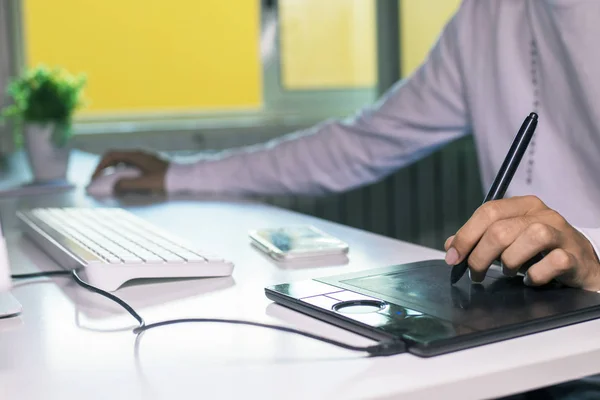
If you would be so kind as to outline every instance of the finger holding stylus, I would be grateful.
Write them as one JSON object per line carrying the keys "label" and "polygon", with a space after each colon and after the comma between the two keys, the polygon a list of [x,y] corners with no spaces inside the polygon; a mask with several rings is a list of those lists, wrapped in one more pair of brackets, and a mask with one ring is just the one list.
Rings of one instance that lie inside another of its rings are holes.
{"label": "finger holding stylus", "polygon": [[526,273],[524,283],[531,286],[543,285],[554,279],[569,286],[596,291],[600,290],[600,264],[592,244],[581,232],[570,224],[557,212],[551,209],[536,196],[522,196],[487,202],[479,207],[469,220],[452,236],[445,242],[446,254],[446,262],[450,265],[455,265],[467,259],[472,282],[481,282],[495,259],[501,259],[505,275],[516,275],[520,268],[539,253],[545,253],[544,257],[529,268]]}

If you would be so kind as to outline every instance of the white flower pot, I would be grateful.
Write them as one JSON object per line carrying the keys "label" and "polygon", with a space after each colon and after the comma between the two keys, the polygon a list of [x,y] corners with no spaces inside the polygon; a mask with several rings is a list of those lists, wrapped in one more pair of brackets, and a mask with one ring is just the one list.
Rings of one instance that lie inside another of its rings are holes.
{"label": "white flower pot", "polygon": [[35,182],[42,182],[58,180],[66,180],[70,150],[67,146],[61,147],[56,146],[52,139],[52,135],[57,124],[51,123],[27,123],[24,127],[25,148]]}

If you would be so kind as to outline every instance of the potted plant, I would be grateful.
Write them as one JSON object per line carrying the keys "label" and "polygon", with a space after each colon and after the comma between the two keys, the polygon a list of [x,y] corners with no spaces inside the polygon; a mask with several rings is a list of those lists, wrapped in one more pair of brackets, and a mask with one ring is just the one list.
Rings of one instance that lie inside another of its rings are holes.
{"label": "potted plant", "polygon": [[2,113],[3,117],[13,118],[15,122],[15,140],[18,145],[24,143],[26,153],[36,182],[41,182],[66,179],[70,150],[68,145],[72,132],[72,120],[75,110],[82,105],[82,93],[86,80],[84,75],[74,76],[61,68],[49,68],[45,66],[39,66],[28,70],[9,83],[7,92],[14,103],[5,108]]}

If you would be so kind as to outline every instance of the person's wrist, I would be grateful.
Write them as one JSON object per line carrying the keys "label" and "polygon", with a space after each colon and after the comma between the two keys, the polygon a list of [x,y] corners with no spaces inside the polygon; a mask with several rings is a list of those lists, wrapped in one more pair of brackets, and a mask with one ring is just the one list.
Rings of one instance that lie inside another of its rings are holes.
{"label": "person's wrist", "polygon": [[595,262],[600,265],[600,245],[594,241],[594,236],[597,236],[585,228],[581,228],[574,226],[575,229],[583,236],[595,258]]}
{"label": "person's wrist", "polygon": [[159,180],[159,184],[162,192],[166,193],[166,176],[168,168],[166,168],[158,174],[157,179]]}
{"label": "person's wrist", "polygon": [[597,238],[600,232],[600,229],[581,228],[576,226],[572,226],[584,239],[588,248],[588,254],[593,254],[593,259],[587,261],[591,264],[590,268],[594,269],[594,273],[592,273],[593,278],[595,282],[590,282],[589,286],[591,291],[595,291],[600,293],[600,247],[595,239]]}
{"label": "person's wrist", "polygon": [[176,193],[190,190],[191,178],[193,175],[193,168],[192,164],[179,163],[171,161],[172,162],[167,163],[164,173],[163,180],[163,185],[165,193]]}

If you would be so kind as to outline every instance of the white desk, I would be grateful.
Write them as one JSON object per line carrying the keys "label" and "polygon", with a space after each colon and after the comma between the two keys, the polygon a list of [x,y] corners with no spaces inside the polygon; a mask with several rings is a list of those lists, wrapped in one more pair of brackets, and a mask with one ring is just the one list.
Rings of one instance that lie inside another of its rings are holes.
{"label": "white desk", "polygon": [[[24,312],[20,318],[0,321],[0,398],[25,400],[116,399],[159,399],[268,398],[301,399],[375,398],[462,399],[495,397],[573,379],[600,372],[600,320],[429,359],[422,359],[409,354],[374,359],[302,337],[253,327],[206,324],[187,324],[160,328],[147,332],[137,341],[130,329],[136,322],[111,302],[78,287],[66,278],[18,283],[13,293],[23,303]],[[24,198],[0,199],[0,211],[10,227],[8,235],[10,256],[14,273],[59,268],[18,233],[13,211],[22,207],[78,205],[120,205],[149,220],[233,260],[236,264],[233,277],[132,285],[117,292],[150,322],[181,317],[227,317],[289,325],[358,345],[367,345],[371,341],[271,303],[264,295],[263,289],[266,285],[443,256],[438,252],[264,205],[247,203],[183,200],[165,202],[145,199],[96,202],[79,190],[66,194]],[[290,269],[276,265],[249,246],[246,233],[249,228],[290,223],[312,223],[350,243],[349,265],[329,267]],[[79,157],[72,170],[72,180],[83,182],[93,164],[93,158]]]}

